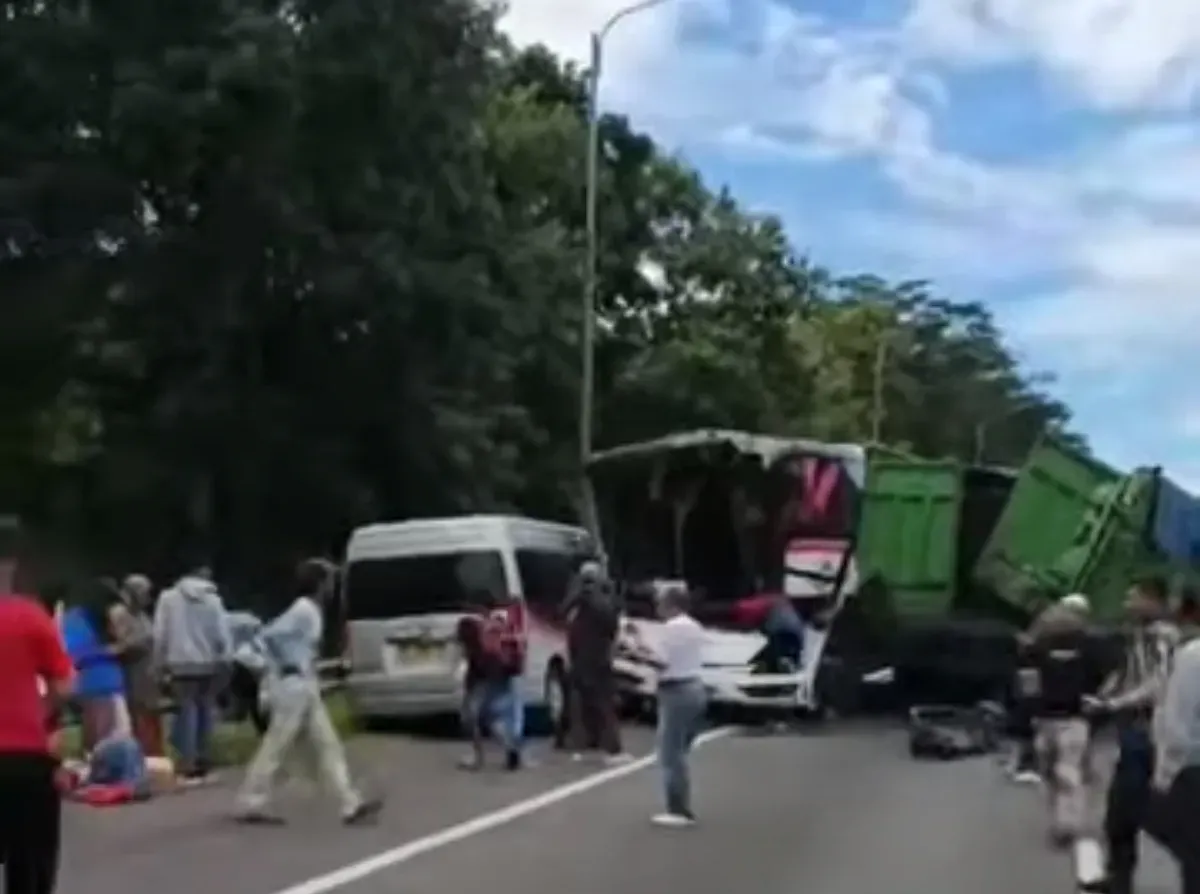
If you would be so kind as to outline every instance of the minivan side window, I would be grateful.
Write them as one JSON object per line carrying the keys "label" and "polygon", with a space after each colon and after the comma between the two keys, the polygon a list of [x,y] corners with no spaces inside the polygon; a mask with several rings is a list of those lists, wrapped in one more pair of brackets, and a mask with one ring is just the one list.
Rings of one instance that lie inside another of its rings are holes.
{"label": "minivan side window", "polygon": [[571,553],[528,549],[516,549],[515,556],[527,605],[532,613],[546,622],[558,623],[563,620],[562,607],[567,595],[575,569],[576,562]]}

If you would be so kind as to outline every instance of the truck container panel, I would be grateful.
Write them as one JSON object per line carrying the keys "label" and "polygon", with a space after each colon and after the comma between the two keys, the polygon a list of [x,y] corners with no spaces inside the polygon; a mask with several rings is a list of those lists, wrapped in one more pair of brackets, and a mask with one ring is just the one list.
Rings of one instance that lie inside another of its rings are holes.
{"label": "truck container panel", "polygon": [[1166,572],[1169,559],[1154,546],[1150,533],[1151,515],[1156,499],[1160,475],[1153,469],[1139,469],[1124,479],[1120,491],[1107,504],[1092,527],[1089,541],[1081,552],[1083,556],[1074,576],[1066,585],[1068,589],[1086,594],[1091,602],[1094,618],[1101,622],[1119,621],[1124,615],[1125,595],[1132,580],[1140,575],[1155,572]]}
{"label": "truck container panel", "polygon": [[976,583],[1016,609],[1030,613],[1037,610],[1047,591],[1062,591],[1081,574],[1096,538],[1096,524],[1103,518],[1107,505],[1120,494],[1123,478],[1116,470],[1071,448],[1052,436],[1044,436],[1029,456],[1018,477],[1009,500],[979,558],[974,575]]}
{"label": "truck container panel", "polygon": [[958,464],[897,460],[873,456],[869,461],[858,535],[859,579],[875,578],[885,584],[894,613],[899,621],[940,616],[948,612],[955,597],[959,518],[963,494],[963,470]]}
{"label": "truck container panel", "polygon": [[1152,528],[1152,538],[1156,547],[1171,561],[1187,567],[1200,565],[1200,501],[1168,478],[1159,474],[1157,481]]}

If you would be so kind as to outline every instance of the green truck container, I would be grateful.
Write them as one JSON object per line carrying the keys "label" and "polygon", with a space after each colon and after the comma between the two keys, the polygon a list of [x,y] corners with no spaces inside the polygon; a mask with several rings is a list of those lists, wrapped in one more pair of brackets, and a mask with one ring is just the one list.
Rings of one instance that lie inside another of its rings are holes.
{"label": "green truck container", "polygon": [[977,586],[1028,617],[1040,609],[1049,596],[1074,591],[1087,592],[1099,620],[1110,620],[1120,614],[1124,590],[1132,575],[1157,563],[1148,533],[1154,498],[1155,472],[1145,469],[1126,475],[1070,447],[1048,434],[1034,448],[1022,469],[1011,496],[976,564],[973,577]]}
{"label": "green truck container", "polygon": [[869,590],[884,591],[890,612],[899,623],[923,622],[948,616],[956,610],[972,608],[968,590],[974,565],[1012,490],[1015,476],[1009,470],[965,466],[957,462],[898,458],[895,454],[873,451],[869,456],[858,533],[859,576]]}

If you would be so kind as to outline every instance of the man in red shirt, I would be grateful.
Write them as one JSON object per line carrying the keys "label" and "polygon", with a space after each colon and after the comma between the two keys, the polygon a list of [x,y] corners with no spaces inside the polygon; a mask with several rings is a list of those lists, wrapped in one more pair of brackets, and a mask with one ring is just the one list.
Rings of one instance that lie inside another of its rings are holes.
{"label": "man in red shirt", "polygon": [[10,556],[0,555],[0,858],[4,863],[5,891],[11,894],[52,894],[55,887],[59,853],[61,802],[55,779],[58,761],[51,744],[50,707],[58,704],[70,691],[74,671],[53,618],[36,599],[16,593],[17,562]]}

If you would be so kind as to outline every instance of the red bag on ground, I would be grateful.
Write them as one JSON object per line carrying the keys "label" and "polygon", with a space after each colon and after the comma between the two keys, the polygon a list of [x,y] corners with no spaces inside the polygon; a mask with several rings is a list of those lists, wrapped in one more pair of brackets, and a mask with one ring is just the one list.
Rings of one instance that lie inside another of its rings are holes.
{"label": "red bag on ground", "polygon": [[131,803],[135,800],[135,793],[132,786],[127,784],[87,784],[77,789],[71,793],[71,799],[91,806],[100,807],[115,806]]}

